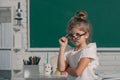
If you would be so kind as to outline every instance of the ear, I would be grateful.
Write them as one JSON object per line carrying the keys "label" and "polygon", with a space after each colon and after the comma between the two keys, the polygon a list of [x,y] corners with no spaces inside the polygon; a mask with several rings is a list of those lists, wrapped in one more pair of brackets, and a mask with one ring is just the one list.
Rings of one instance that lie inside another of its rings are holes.
{"label": "ear", "polygon": [[86,40],[88,37],[89,39],[89,35],[88,31],[85,35]]}

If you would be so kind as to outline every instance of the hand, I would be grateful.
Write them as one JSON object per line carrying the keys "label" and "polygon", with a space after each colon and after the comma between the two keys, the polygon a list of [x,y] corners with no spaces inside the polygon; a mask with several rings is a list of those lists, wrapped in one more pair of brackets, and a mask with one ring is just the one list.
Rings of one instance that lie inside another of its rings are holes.
{"label": "hand", "polygon": [[67,46],[68,40],[66,37],[63,37],[59,39],[59,41],[60,47],[64,47],[65,48]]}

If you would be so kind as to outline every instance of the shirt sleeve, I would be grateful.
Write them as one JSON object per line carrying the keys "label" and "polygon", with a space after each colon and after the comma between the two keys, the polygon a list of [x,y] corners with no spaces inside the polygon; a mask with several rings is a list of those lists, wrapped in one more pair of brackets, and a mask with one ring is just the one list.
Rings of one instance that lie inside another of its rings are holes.
{"label": "shirt sleeve", "polygon": [[80,59],[82,58],[86,58],[84,57],[95,59],[97,56],[96,57],[97,53],[96,47],[87,47],[89,48],[85,48],[82,52],[81,57],[80,55]]}

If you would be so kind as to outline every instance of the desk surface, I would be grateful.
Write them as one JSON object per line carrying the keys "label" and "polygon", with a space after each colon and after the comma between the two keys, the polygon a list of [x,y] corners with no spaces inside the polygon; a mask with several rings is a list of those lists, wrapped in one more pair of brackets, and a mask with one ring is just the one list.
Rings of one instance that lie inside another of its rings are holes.
{"label": "desk surface", "polygon": [[18,76],[14,77],[14,79],[12,80],[66,80],[66,76],[56,75],[44,75],[40,74],[39,76],[39,73],[36,77],[36,74],[34,77],[34,75],[24,78],[23,73],[19,74]]}
{"label": "desk surface", "polygon": [[27,77],[30,78],[66,78],[66,76],[60,75],[38,75],[37,77],[31,76],[33,77]]}

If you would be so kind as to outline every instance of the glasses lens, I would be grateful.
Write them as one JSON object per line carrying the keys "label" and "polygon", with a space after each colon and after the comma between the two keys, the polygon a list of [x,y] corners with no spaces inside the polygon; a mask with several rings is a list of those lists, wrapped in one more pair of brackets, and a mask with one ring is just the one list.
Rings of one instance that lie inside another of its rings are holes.
{"label": "glasses lens", "polygon": [[[67,37],[69,38],[67,39],[70,39],[77,38],[77,39],[86,34],[86,32],[82,34],[77,33],[73,34],[74,33],[69,33]],[[76,37],[75,38],[75,36],[76,36]]]}
{"label": "glasses lens", "polygon": [[81,34],[77,33],[76,34],[77,37],[81,37]]}
{"label": "glasses lens", "polygon": [[72,33],[69,33],[68,35],[68,39],[72,39],[74,37]]}

